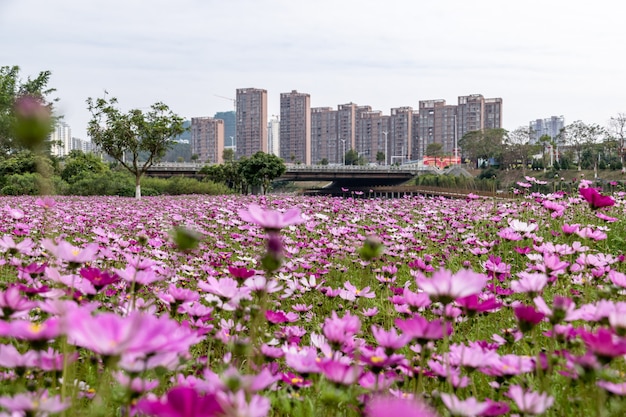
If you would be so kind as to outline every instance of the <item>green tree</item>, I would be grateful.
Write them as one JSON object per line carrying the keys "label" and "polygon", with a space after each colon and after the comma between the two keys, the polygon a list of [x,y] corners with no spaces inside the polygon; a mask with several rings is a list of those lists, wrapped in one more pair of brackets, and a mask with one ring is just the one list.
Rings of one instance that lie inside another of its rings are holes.
{"label": "green tree", "polygon": [[[88,125],[88,133],[91,137],[93,143],[114,159],[135,176],[135,195],[137,199],[141,198],[141,178],[150,167],[161,159],[173,144],[172,137],[179,135],[185,131],[182,118],[171,111],[167,105],[159,102],[152,105],[150,111],[146,113],[138,109],[133,109],[125,114],[116,107],[117,99],[112,97],[108,102],[105,98],[92,99],[88,98],[87,103],[92,117]],[[145,160],[141,160],[142,152],[145,156]],[[130,160],[125,159],[128,155]]]}
{"label": "green tree", "polygon": [[222,153],[222,157],[224,162],[233,162],[235,158],[235,153],[233,149],[231,148],[225,148]]}
{"label": "green tree", "polygon": [[384,152],[380,151],[378,151],[376,155],[376,161],[380,164],[384,163],[386,159],[385,154]]}
{"label": "green tree", "polygon": [[267,154],[263,152],[259,151],[249,158],[239,162],[240,163],[241,173],[247,184],[253,187],[258,186],[262,187],[263,195],[267,192],[272,181],[280,176],[287,170],[284,161],[280,158],[272,154]]}
{"label": "green tree", "polygon": [[504,145],[502,160],[505,165],[514,167],[521,166],[524,173],[533,157],[540,149],[540,145],[536,145],[532,144],[531,140],[533,136],[533,131],[529,127],[521,126],[509,133],[504,138]]}
{"label": "green tree", "polygon": [[345,157],[345,165],[358,165],[359,163],[359,156],[357,151],[353,149],[351,149],[346,152]]}
{"label": "green tree", "polygon": [[322,159],[319,163],[319,164],[324,166],[329,165],[329,162],[327,158],[322,158]]}
{"label": "green tree", "polygon": [[[42,103],[48,110],[50,114],[53,114],[54,108],[54,104],[57,100],[48,97],[56,90],[47,86],[52,72],[48,71],[41,72],[34,78],[29,77],[23,81],[20,76],[20,68],[17,66],[2,66],[0,69],[0,156],[7,156],[13,151],[24,148],[24,145],[20,143],[16,140],[15,134],[17,118],[16,116],[15,105],[18,98],[26,96],[32,97]],[[55,118],[52,119],[53,124],[48,126],[50,130],[55,122]]]}
{"label": "green tree", "polygon": [[92,153],[86,154],[79,150],[72,150],[66,158],[65,161],[64,166],[61,172],[61,178],[69,183],[73,183],[82,177],[85,173],[89,172],[98,174],[108,172],[109,168],[101,159]]}
{"label": "green tree", "polygon": [[432,143],[427,145],[426,152],[426,156],[432,157],[436,157],[443,156],[444,152],[443,151],[443,144],[439,143]]}
{"label": "green tree", "polygon": [[497,128],[499,129],[489,129],[467,132],[459,141],[459,146],[461,147],[465,157],[478,163],[478,160],[486,160],[492,158],[499,162],[501,162],[503,143],[507,133],[505,129]]}
{"label": "green tree", "polygon": [[596,124],[588,125],[579,120],[578,120],[565,127],[561,133],[562,139],[573,151],[580,171],[583,160],[583,153],[586,149],[585,156],[593,154],[595,148],[607,134],[606,130],[602,127]]}

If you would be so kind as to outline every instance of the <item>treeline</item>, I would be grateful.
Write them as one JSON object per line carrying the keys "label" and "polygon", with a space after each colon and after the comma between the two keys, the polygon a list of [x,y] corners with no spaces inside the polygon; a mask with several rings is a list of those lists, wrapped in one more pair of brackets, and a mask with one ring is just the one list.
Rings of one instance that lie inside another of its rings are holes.
{"label": "treeline", "polygon": [[[116,165],[103,162],[96,155],[74,150],[64,160],[40,155],[27,151],[22,151],[0,160],[0,195],[35,195],[44,194],[71,195],[114,195],[131,197],[135,195],[135,176]],[[148,177],[141,178],[142,194],[151,196],[160,195],[207,194],[213,195],[230,193],[227,186],[208,180],[201,180],[185,177],[173,177],[168,179]]]}

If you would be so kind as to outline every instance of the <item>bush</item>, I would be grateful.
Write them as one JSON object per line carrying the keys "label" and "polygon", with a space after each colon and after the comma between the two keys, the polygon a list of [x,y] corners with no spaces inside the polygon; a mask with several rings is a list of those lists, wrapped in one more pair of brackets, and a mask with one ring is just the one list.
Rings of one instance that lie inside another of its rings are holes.
{"label": "bush", "polygon": [[46,190],[54,194],[53,182],[49,178],[45,178],[37,173],[30,173],[26,173],[9,175],[6,179],[4,185],[0,191],[1,194],[6,195],[37,195],[41,194],[41,190]]}

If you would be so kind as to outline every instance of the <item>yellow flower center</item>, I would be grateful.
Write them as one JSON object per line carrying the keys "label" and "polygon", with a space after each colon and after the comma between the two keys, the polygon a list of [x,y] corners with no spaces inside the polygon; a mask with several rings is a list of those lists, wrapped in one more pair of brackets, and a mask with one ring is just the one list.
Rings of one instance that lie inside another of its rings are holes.
{"label": "yellow flower center", "polygon": [[378,364],[383,362],[384,360],[384,358],[376,356],[372,356],[370,359],[370,361],[374,364]]}

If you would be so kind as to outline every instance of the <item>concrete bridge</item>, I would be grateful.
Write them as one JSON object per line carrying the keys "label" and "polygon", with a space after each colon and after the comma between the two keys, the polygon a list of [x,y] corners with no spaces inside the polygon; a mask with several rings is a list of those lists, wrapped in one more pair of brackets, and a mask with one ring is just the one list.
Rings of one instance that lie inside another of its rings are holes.
{"label": "concrete bridge", "polygon": [[[441,170],[437,168],[420,164],[406,164],[402,165],[385,166],[333,165],[288,165],[285,173],[276,181],[326,181],[333,182],[337,185],[365,186],[388,185],[394,185],[403,183],[420,174],[441,174]],[[197,177],[200,170],[206,164],[198,163],[160,163],[153,165],[146,173],[151,176],[162,177],[168,177],[180,175]]]}

